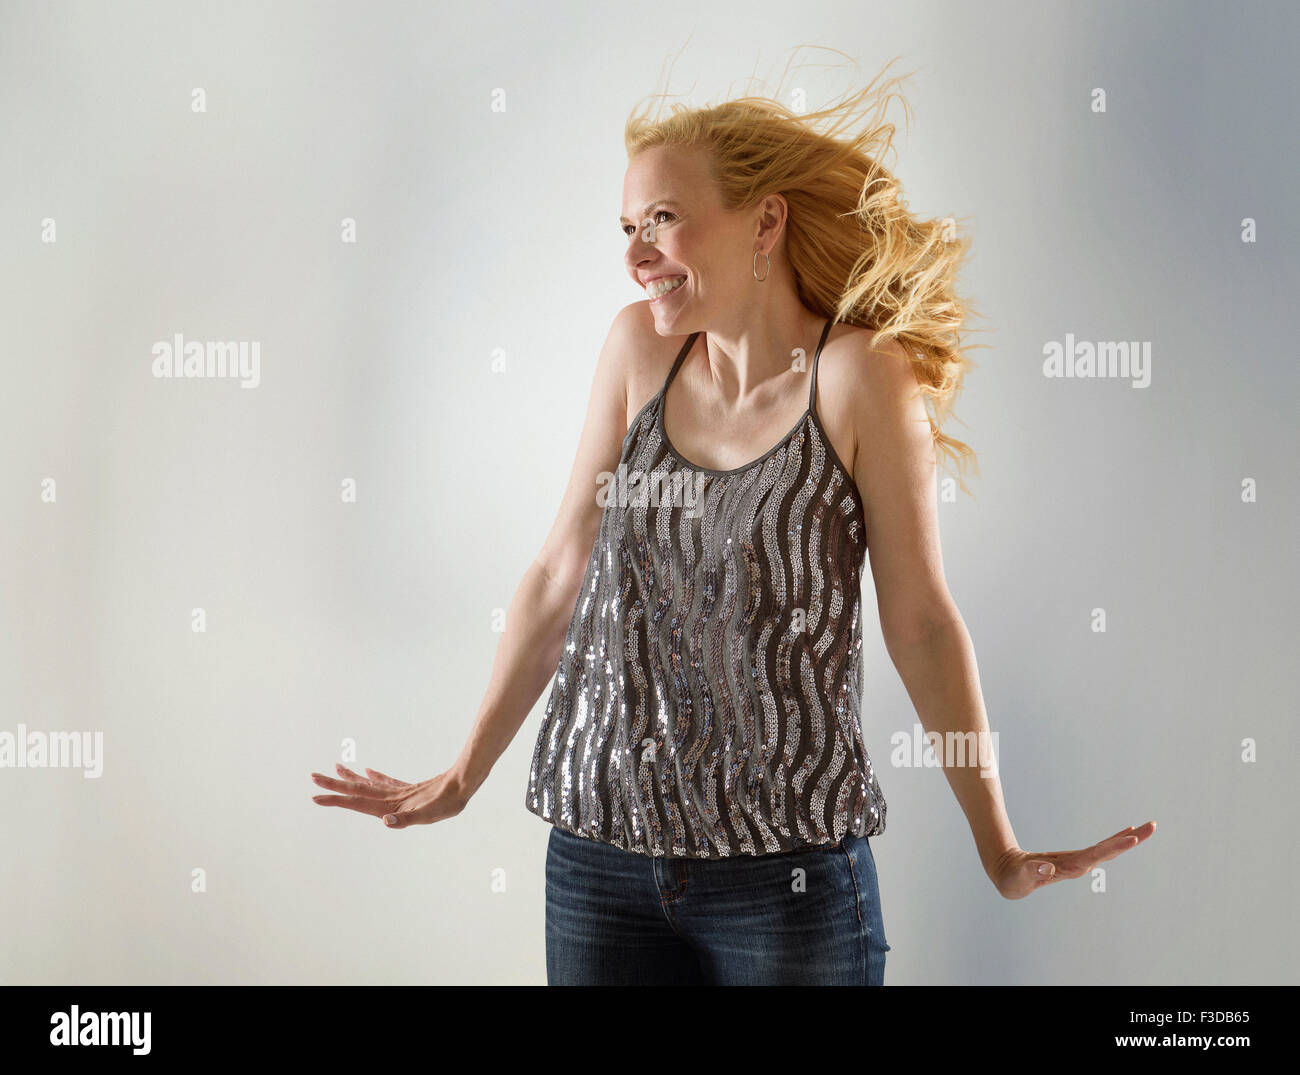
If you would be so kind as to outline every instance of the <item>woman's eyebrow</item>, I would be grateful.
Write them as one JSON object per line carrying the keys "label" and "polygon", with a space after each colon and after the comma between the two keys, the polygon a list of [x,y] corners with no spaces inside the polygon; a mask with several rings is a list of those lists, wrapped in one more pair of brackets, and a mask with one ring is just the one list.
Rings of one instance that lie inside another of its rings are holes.
{"label": "woman's eyebrow", "polygon": [[[674,204],[673,199],[661,199],[650,204],[642,211],[640,219],[643,219],[654,211],[657,207]],[[626,217],[620,216],[619,223],[630,223]]]}

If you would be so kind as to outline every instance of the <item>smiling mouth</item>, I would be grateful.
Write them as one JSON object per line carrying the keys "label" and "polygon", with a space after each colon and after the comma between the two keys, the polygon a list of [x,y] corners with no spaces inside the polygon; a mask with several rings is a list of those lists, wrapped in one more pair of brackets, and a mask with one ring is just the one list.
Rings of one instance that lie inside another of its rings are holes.
{"label": "smiling mouth", "polygon": [[645,290],[651,299],[659,298],[677,289],[685,283],[686,276],[667,278],[653,281],[645,286]]}

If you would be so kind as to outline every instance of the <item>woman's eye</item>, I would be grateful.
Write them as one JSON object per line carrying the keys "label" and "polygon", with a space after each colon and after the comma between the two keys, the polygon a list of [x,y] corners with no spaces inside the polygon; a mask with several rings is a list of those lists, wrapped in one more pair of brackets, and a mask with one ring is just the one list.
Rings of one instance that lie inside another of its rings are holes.
{"label": "woman's eye", "polygon": [[[665,210],[659,210],[652,214],[652,218],[658,223],[658,218],[662,216],[673,218],[673,214],[669,211]],[[637,226],[629,224],[622,227],[623,234],[630,236],[632,232]]]}

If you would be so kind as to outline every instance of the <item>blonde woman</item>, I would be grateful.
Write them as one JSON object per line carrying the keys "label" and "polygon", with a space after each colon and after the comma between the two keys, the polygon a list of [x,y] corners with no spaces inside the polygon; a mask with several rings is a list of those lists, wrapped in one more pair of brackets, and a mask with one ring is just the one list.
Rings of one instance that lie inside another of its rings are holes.
{"label": "blonde woman", "polygon": [[[621,227],[627,238],[625,269],[648,296],[619,312],[600,355],[574,467],[553,528],[511,602],[487,693],[461,755],[447,772],[413,785],[372,770],[312,776],[329,794],[315,800],[372,815],[397,829],[456,816],[483,782],[548,683],[553,682],[528,777],[525,807],[552,825],[546,863],[547,978],[551,984],[882,984],[888,943],[870,838],[885,831],[886,801],[860,732],[860,582],[868,553],[884,640],[927,733],[986,743],[988,730],[971,641],[945,582],[935,510],[938,456],[967,461],[972,449],[939,431],[969,363],[958,340],[963,313],[953,285],[965,248],[945,222],[914,219],[881,159],[894,130],[879,119],[897,78],[820,112],[798,116],[771,99],[744,97],[721,105],[629,119]],[[1009,900],[1086,871],[1147,839],[1155,823],[1126,829],[1084,850],[1028,853],[1016,842],[992,759],[978,750],[966,761],[940,756],[990,881]],[[840,136],[861,104],[876,103],[864,132]]]}

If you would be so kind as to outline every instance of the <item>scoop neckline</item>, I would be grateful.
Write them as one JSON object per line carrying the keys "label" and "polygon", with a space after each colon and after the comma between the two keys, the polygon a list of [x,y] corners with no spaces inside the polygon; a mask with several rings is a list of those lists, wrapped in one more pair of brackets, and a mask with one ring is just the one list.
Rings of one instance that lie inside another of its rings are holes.
{"label": "scoop neckline", "polygon": [[646,408],[653,406],[656,412],[654,426],[665,450],[686,468],[719,477],[733,476],[763,464],[789,443],[809,420],[823,442],[827,456],[833,467],[838,468],[842,479],[851,493],[858,514],[865,524],[865,503],[852,474],[840,458],[811,402],[798,422],[782,440],[762,456],[751,462],[730,470],[720,470],[699,466],[684,456],[671,441],[666,432],[664,417],[667,384],[647,403]]}
{"label": "scoop neckline", "polygon": [[717,476],[726,476],[738,474],[764,463],[790,442],[807,422],[810,417],[814,417],[812,406],[808,406],[791,430],[774,446],[757,459],[732,469],[721,470],[700,465],[690,460],[679,451],[667,434],[664,419],[667,384],[658,393],[658,403],[656,419],[657,431],[665,446],[682,465],[689,469]]}

